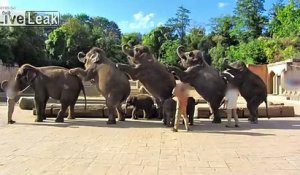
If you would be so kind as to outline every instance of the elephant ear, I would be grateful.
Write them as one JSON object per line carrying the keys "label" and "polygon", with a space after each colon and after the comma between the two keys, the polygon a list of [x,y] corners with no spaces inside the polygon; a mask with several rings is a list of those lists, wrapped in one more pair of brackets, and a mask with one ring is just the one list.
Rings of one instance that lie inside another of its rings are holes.
{"label": "elephant ear", "polygon": [[93,53],[91,57],[91,61],[92,63],[96,63],[100,61],[99,54],[100,53],[96,52],[94,53]]}
{"label": "elephant ear", "polygon": [[36,78],[38,74],[38,70],[36,69],[37,68],[29,64],[25,64],[20,68],[19,69],[17,73],[16,78],[17,79],[22,77],[26,77],[25,78],[27,82],[31,82]]}
{"label": "elephant ear", "polygon": [[246,64],[243,62],[241,61],[237,64],[239,65],[238,69],[241,71],[245,71],[247,68]]}
{"label": "elephant ear", "polygon": [[106,58],[105,52],[101,49],[99,48],[94,47],[96,48],[93,48],[93,50],[91,54],[90,59],[92,63],[97,63],[102,62],[102,60]]}
{"label": "elephant ear", "polygon": [[207,65],[207,63],[205,59],[205,52],[203,51],[198,51],[195,57],[195,61],[197,61],[202,65]]}
{"label": "elephant ear", "polygon": [[28,70],[27,71],[26,75],[26,79],[28,82],[32,82],[37,76],[37,75],[36,71],[35,71],[31,69],[30,69]]}

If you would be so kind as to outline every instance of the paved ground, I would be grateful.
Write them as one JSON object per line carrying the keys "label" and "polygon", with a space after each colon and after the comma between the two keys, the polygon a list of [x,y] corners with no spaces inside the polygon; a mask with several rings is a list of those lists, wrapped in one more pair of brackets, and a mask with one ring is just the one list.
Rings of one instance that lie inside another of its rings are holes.
{"label": "paved ground", "polygon": [[226,129],[224,123],[217,125],[212,124],[207,120],[197,120],[192,132],[181,131],[177,133],[171,132],[169,128],[164,128],[160,121],[131,121],[121,122],[113,126],[107,126],[104,119],[84,119],[68,120],[63,124],[55,124],[52,118],[41,124],[34,123],[31,111],[22,111],[17,109],[15,116],[18,123],[14,125],[6,125],[5,110],[4,106],[0,106],[0,175],[15,175],[68,174],[72,175],[79,174],[187,174],[234,174],[238,175],[259,174],[278,174],[283,175],[300,174],[300,117],[282,119],[278,118],[269,120],[265,119],[261,120],[258,125],[251,125],[245,120],[241,120],[241,128]]}

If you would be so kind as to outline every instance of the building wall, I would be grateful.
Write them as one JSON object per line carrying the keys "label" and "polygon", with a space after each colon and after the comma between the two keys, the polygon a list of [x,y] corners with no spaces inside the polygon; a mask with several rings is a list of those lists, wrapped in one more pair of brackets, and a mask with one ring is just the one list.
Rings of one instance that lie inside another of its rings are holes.
{"label": "building wall", "polygon": [[249,70],[256,74],[263,80],[267,87],[267,88],[269,92],[270,87],[269,89],[268,80],[268,70],[267,65],[264,64],[262,65],[249,64],[248,66]]}

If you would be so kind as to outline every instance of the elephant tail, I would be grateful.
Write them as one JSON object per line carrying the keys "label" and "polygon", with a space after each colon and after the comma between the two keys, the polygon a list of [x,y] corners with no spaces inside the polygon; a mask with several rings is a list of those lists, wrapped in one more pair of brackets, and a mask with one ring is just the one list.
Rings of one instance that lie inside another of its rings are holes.
{"label": "elephant tail", "polygon": [[270,118],[268,112],[268,107],[267,96],[265,100],[264,100],[266,107],[266,114],[269,120]]}
{"label": "elephant tail", "polygon": [[85,105],[84,110],[88,109],[87,108],[87,102],[85,90],[83,83],[81,83],[81,89],[84,96]]}

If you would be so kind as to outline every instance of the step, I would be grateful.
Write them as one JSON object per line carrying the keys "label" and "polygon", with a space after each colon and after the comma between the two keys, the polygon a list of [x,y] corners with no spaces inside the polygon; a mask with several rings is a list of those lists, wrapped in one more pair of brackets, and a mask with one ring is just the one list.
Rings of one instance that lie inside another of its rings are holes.
{"label": "step", "polygon": [[[275,105],[273,106],[269,106],[268,109],[268,116],[271,117],[295,117],[295,111],[293,106],[285,106],[279,105]],[[199,107],[198,110],[198,118],[209,118],[210,116],[210,112],[209,108],[203,107]],[[249,110],[246,108],[239,108],[237,111],[239,118],[248,118],[250,115]],[[258,110],[258,114],[260,118],[265,118],[267,117],[266,112],[266,108],[264,107],[259,107]],[[220,109],[220,115],[222,118],[226,118],[226,112],[224,109]]]}

